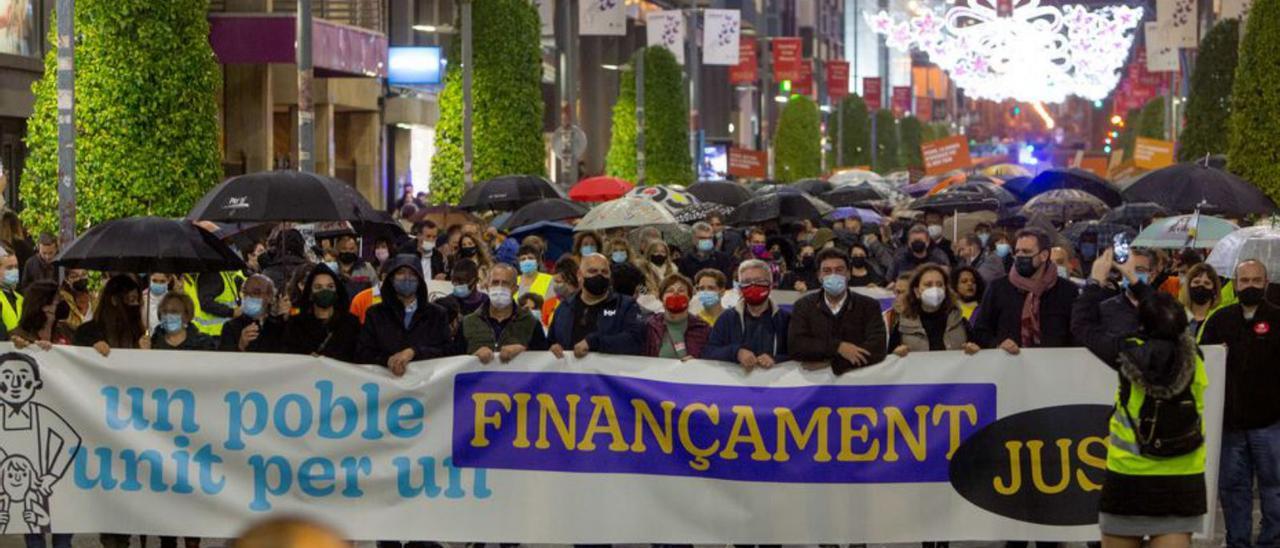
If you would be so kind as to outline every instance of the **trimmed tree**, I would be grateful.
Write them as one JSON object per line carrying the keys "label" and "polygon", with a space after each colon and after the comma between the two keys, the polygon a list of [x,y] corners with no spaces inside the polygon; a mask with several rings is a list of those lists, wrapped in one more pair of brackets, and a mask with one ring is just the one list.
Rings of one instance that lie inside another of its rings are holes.
{"label": "trimmed tree", "polygon": [[1239,59],[1233,87],[1228,160],[1230,170],[1260,188],[1274,199],[1280,199],[1280,93],[1280,66],[1276,62],[1277,52],[1280,52],[1280,0],[1255,0],[1251,7],[1239,53]]}
{"label": "trimmed tree", "polygon": [[[639,50],[632,56],[632,68],[639,55],[645,55],[645,178],[644,184],[689,184],[695,180],[694,172],[688,144],[688,101],[682,78],[681,68],[671,51],[661,47],[647,47]],[[610,146],[606,158],[606,171],[608,175],[632,181],[637,179],[636,150],[636,90],[634,69],[622,73],[619,96],[613,108]]]}
{"label": "trimmed tree", "polygon": [[1201,43],[1191,82],[1191,91],[1188,97],[1186,116],[1186,125],[1179,138],[1178,160],[1187,161],[1218,153],[1225,153],[1228,136],[1228,122],[1231,110],[1231,94],[1238,60],[1239,22],[1233,18],[1219,23],[1212,28]]}
{"label": "trimmed tree", "polygon": [[[542,128],[544,107],[541,89],[542,63],[540,44],[540,24],[536,8],[525,0],[487,0],[472,3],[473,52],[472,97],[473,175],[476,182],[504,175],[522,174],[545,176],[545,152]],[[433,202],[441,204],[457,203],[464,191],[463,161],[461,41],[453,40],[450,49],[446,85],[439,99],[440,117],[435,139],[436,152],[432,160],[431,196]]]}
{"label": "trimmed tree", "polygon": [[1163,97],[1157,97],[1148,101],[1142,108],[1137,129],[1137,136],[1152,139],[1165,139],[1165,103]]}
{"label": "trimmed tree", "polygon": [[[76,46],[77,208],[78,229],[105,220],[138,215],[180,217],[221,178],[216,92],[220,82],[218,65],[208,41],[207,0],[80,0],[75,11],[78,42]],[[23,221],[32,232],[47,231],[57,234],[57,147],[56,50],[50,49],[44,61],[44,75],[32,87],[36,100],[25,141],[29,149],[20,194]]]}
{"label": "trimmed tree", "polygon": [[924,128],[919,119],[913,116],[907,116],[901,120],[899,129],[901,145],[900,151],[903,162],[908,169],[922,171],[924,170],[924,161],[921,149]]}
{"label": "trimmed tree", "polygon": [[822,173],[820,113],[817,104],[807,96],[793,95],[780,114],[775,137],[775,176],[778,182],[791,182],[803,179],[819,177]]}
{"label": "trimmed tree", "polygon": [[881,174],[885,174],[901,168],[898,146],[897,124],[892,111],[885,109],[876,111],[875,118],[876,149],[873,160],[873,169]]}
{"label": "trimmed tree", "polygon": [[1127,110],[1125,117],[1126,123],[1118,138],[1118,143],[1123,151],[1123,159],[1126,160],[1132,159],[1136,142],[1137,133],[1141,120],[1142,107],[1137,107]]}
{"label": "trimmed tree", "polygon": [[[843,165],[838,167],[863,166],[871,166],[870,127],[870,116],[865,102],[858,94],[852,94],[844,98],[839,105],[839,112],[842,122],[843,141],[839,144],[842,149],[842,157]],[[831,133],[834,128],[829,126],[827,130]]]}

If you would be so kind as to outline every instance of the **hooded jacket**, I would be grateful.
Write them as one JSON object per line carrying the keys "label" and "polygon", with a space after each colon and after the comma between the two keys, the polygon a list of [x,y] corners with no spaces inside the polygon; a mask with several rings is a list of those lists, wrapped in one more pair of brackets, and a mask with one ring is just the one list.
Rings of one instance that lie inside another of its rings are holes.
{"label": "hooded jacket", "polygon": [[[320,264],[312,268],[305,281],[301,298],[297,304],[299,313],[287,322],[285,333],[286,352],[294,354],[316,354],[350,363],[355,357],[357,339],[360,332],[360,323],[349,311],[349,300],[345,285],[326,265]],[[321,320],[315,316],[312,298],[312,287],[315,277],[321,274],[326,274],[334,277],[336,297],[333,306],[332,316],[327,320]]]}
{"label": "hooded jacket", "polygon": [[[385,365],[391,356],[406,349],[413,349],[413,360],[425,360],[448,355],[449,337],[448,319],[444,309],[428,301],[427,288],[422,276],[419,257],[411,255],[398,255],[388,261],[385,279],[381,286],[382,301],[368,309],[356,346],[356,362]],[[394,286],[395,272],[408,268],[417,278],[416,306],[406,328],[406,308],[398,297]]]}

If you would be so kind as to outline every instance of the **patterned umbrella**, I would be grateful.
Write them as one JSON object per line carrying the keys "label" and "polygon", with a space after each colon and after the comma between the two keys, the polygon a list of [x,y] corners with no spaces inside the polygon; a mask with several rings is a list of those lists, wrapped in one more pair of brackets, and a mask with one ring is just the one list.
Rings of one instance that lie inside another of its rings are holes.
{"label": "patterned umbrella", "polygon": [[1120,192],[1106,180],[1091,172],[1080,169],[1072,168],[1070,169],[1049,169],[1039,174],[1029,183],[1023,187],[1019,197],[1025,200],[1029,200],[1035,196],[1052,190],[1069,189],[1081,190],[1098,198],[1107,205],[1111,207],[1120,205],[1123,201]]}
{"label": "patterned umbrella", "polygon": [[1097,220],[1107,213],[1109,209],[1102,200],[1084,191],[1063,189],[1045,192],[1034,197],[1023,206],[1022,211],[1038,213],[1050,220],[1064,225],[1074,221],[1089,220]]}
{"label": "patterned umbrella", "polygon": [[[1116,234],[1124,234],[1128,240],[1132,241],[1137,234],[1137,230],[1127,225],[1097,221],[1085,221],[1073,223],[1062,231],[1063,236],[1069,239],[1079,248],[1082,241],[1089,241],[1105,243],[1111,242]],[[1094,257],[1086,257],[1090,260]]]}
{"label": "patterned umbrella", "polygon": [[732,214],[735,208],[717,203],[701,202],[676,211],[674,215],[677,221],[681,223],[690,224],[704,220],[714,212],[726,217]]}
{"label": "patterned umbrella", "polygon": [[643,198],[624,197],[597,206],[590,210],[575,227],[575,231],[603,230],[612,228],[637,227],[652,225],[677,224],[678,222],[669,209],[655,201]]}
{"label": "patterned umbrella", "polygon": [[909,201],[910,197],[906,194],[886,183],[868,182],[859,183],[837,187],[833,190],[822,195],[822,199],[833,206],[840,207],[850,206],[891,208],[893,206]]}
{"label": "patterned umbrella", "polygon": [[682,187],[657,185],[659,186],[644,186],[635,188],[627,193],[627,197],[643,198],[661,204],[674,211],[678,210],[698,202],[698,198]]}
{"label": "patterned umbrella", "polygon": [[1186,215],[1165,218],[1154,222],[1140,233],[1132,243],[1133,246],[1144,247],[1177,249],[1186,247],[1203,248],[1213,248],[1219,241],[1239,229],[1235,224],[1213,216],[1195,213]]}
{"label": "patterned umbrella", "polygon": [[866,182],[885,182],[885,178],[874,172],[865,170],[846,168],[834,173],[826,180],[837,187],[845,185],[856,184]]}
{"label": "patterned umbrella", "polygon": [[1111,210],[1100,220],[1107,222],[1127,225],[1139,230],[1149,224],[1153,218],[1167,216],[1172,213],[1161,205],[1151,202],[1134,202],[1124,204]]}

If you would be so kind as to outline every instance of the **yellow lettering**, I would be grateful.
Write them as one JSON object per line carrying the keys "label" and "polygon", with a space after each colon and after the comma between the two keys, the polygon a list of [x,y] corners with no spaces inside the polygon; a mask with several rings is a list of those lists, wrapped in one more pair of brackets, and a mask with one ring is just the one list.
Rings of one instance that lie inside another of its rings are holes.
{"label": "yellow lettering", "polygon": [[1012,495],[1016,493],[1020,490],[1021,482],[1021,470],[1020,453],[1022,446],[1022,442],[1016,441],[1008,441],[1005,445],[1009,453],[1010,471],[1010,482],[1005,482],[998,476],[993,479],[993,487],[996,492],[1002,495]]}
{"label": "yellow lettering", "polygon": [[[596,448],[593,440],[595,436],[602,433],[611,435],[612,439],[608,449],[617,452],[625,451],[629,448],[623,436],[611,398],[607,396],[594,396],[589,399],[594,406],[591,418],[581,441],[577,448],[584,451],[591,451]],[[604,419],[605,425],[600,424],[602,416]]]}
{"label": "yellow lettering", "polygon": [[576,414],[576,407],[581,398],[574,394],[567,395],[565,399],[568,404],[568,423],[557,407],[554,398],[548,394],[538,394],[536,398],[539,404],[539,432],[535,447],[539,449],[547,449],[551,446],[547,439],[547,420],[550,419],[557,431],[562,443],[567,450],[575,450]]}
{"label": "yellow lettering", "polygon": [[[732,406],[732,410],[735,414],[735,421],[731,428],[731,432],[724,449],[719,455],[723,458],[729,460],[737,459],[736,445],[744,441],[752,444],[754,449],[751,455],[752,460],[761,461],[767,461],[771,456],[766,447],[755,417],[753,408],[749,406]],[[748,435],[742,436],[742,429],[745,425]]]}
{"label": "yellow lettering", "polygon": [[1031,459],[1031,471],[1033,484],[1038,491],[1045,494],[1057,494],[1063,492],[1071,482],[1070,463],[1070,439],[1060,439],[1055,442],[1060,451],[1061,469],[1060,481],[1053,485],[1047,485],[1043,479],[1042,458],[1041,453],[1045,443],[1038,440],[1031,440],[1026,443]]}
{"label": "yellow lettering", "polygon": [[528,404],[531,399],[531,394],[527,393],[517,393],[513,395],[516,406],[517,429],[515,438],[513,441],[513,447],[521,449],[527,449],[531,444],[528,435]]}
{"label": "yellow lettering", "polygon": [[679,438],[684,449],[696,457],[688,463],[694,470],[703,471],[708,469],[710,464],[706,457],[715,454],[719,447],[719,440],[714,441],[710,446],[703,448],[696,445],[691,438],[689,427],[690,418],[694,412],[701,412],[706,414],[712,425],[718,424],[719,416],[719,410],[716,404],[707,405],[700,403],[694,403],[683,408],[678,421]]}
{"label": "yellow lettering", "polygon": [[815,462],[829,462],[831,458],[828,447],[828,420],[832,411],[830,407],[819,407],[814,410],[804,430],[802,432],[792,410],[782,407],[778,407],[773,410],[777,421],[777,449],[773,458],[779,462],[785,462],[789,460],[790,456],[787,450],[788,432],[796,441],[796,450],[803,450],[816,433],[816,450],[814,458]]}
{"label": "yellow lettering", "polygon": [[[1093,436],[1083,439],[1077,446],[1077,457],[1085,465],[1100,470],[1106,470],[1106,462],[1105,451],[1107,444],[1103,437]],[[1083,467],[1076,471],[1077,482],[1085,492],[1089,492],[1101,490],[1102,485],[1091,481]],[[1095,445],[1103,448],[1104,452],[1102,456],[1096,456],[1090,453],[1088,448]]]}
{"label": "yellow lettering", "polygon": [[[841,449],[837,456],[837,460],[843,462],[864,462],[877,460],[879,453],[879,440],[872,440],[868,450],[863,453],[855,453],[852,449],[852,440],[857,437],[864,445],[869,439],[869,427],[875,427],[878,422],[878,414],[873,408],[865,407],[843,407],[837,409],[841,422]],[[856,416],[864,416],[868,423],[857,429],[852,428],[852,419]]]}
{"label": "yellow lettering", "polygon": [[631,400],[632,405],[635,416],[635,437],[630,450],[637,453],[642,453],[646,451],[646,446],[644,442],[644,428],[646,424],[663,453],[670,455],[673,451],[673,410],[677,404],[671,401],[662,401],[659,405],[663,412],[663,423],[660,429],[656,418],[646,401],[637,398]]}
{"label": "yellow lettering", "polygon": [[890,406],[883,408],[887,420],[886,449],[883,461],[894,462],[900,459],[895,449],[897,437],[894,430],[902,431],[902,438],[906,443],[917,461],[922,463],[926,458],[927,443],[926,445],[927,419],[929,412],[929,405],[919,405],[914,408],[917,415],[917,423],[918,433],[913,433],[900,409]]}
{"label": "yellow lettering", "polygon": [[504,412],[510,412],[511,400],[507,394],[485,392],[472,394],[472,399],[475,406],[474,431],[471,443],[472,447],[487,447],[490,443],[487,437],[486,427],[491,425],[495,429],[501,428],[501,414],[496,412],[492,414],[487,413],[487,405],[491,402],[497,402],[502,406]]}
{"label": "yellow lettering", "polygon": [[945,459],[950,460],[961,444],[961,418],[963,414],[970,426],[976,425],[977,419],[976,407],[972,404],[962,405],[951,405],[939,404],[934,406],[932,424],[937,427],[944,415],[949,417],[949,449]]}

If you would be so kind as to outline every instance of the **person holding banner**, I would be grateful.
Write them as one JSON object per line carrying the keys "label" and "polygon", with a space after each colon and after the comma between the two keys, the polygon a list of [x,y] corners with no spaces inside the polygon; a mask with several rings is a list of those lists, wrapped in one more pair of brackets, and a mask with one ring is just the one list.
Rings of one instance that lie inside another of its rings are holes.
{"label": "person holding banner", "polygon": [[111,348],[141,348],[141,342],[147,335],[142,323],[140,286],[132,275],[117,275],[108,280],[100,295],[94,319],[83,324],[77,329],[73,341],[73,345],[92,347],[104,357],[109,355]]}
{"label": "person holding banner", "polygon": [[186,293],[170,292],[160,299],[158,315],[160,320],[155,327],[147,348],[161,350],[190,350],[211,351],[216,349],[217,342],[210,336],[200,331],[192,322],[194,318],[194,302]]}
{"label": "person holding banner", "polygon": [[662,297],[664,313],[651,315],[647,320],[646,339],[644,351],[645,356],[677,359],[684,361],[701,358],[710,329],[709,325],[700,318],[690,315],[688,311],[692,290],[692,282],[687,278],[679,274],[673,274],[666,277],[660,285],[659,293]]}
{"label": "person holding banner", "polygon": [[770,298],[772,285],[771,270],[767,264],[757,258],[740,263],[737,273],[741,298],[735,306],[721,313],[715,323],[703,354],[704,359],[738,363],[748,372],[757,367],[768,369],[779,363],[788,361],[788,334],[791,317],[790,313],[774,304]]}
{"label": "person holding banner", "polygon": [[282,294],[278,299],[275,282],[263,275],[252,275],[243,283],[241,291],[241,301],[234,318],[223,325],[219,346],[220,351],[259,352],[279,353],[285,351],[284,333],[286,319],[290,309],[287,296]]}
{"label": "person holding banner", "polygon": [[567,351],[571,350],[574,356],[579,359],[594,351],[626,355],[642,355],[644,326],[639,305],[629,296],[611,290],[609,260],[602,255],[596,254],[584,257],[579,267],[579,277],[582,289],[575,295],[561,303],[555,312],[550,331],[551,351],[558,359],[562,359]]}
{"label": "person holding banner", "polygon": [[848,287],[849,255],[837,249],[825,249],[816,257],[823,290],[805,295],[796,302],[793,309],[793,320],[789,325],[788,343],[793,359],[804,362],[807,369],[821,369],[829,366],[837,375],[859,368],[879,364],[886,356],[886,327],[880,313],[880,305],[876,300],[853,291]]}
{"label": "person holding banner", "polygon": [[496,263],[490,273],[490,285],[487,291],[488,298],[485,304],[462,320],[462,334],[465,339],[467,353],[478,357],[481,363],[489,364],[496,354],[502,363],[508,362],[527,350],[546,350],[549,346],[539,320],[529,311],[514,304],[513,295],[517,291],[518,277],[515,268],[506,263]]}
{"label": "person holding banner", "polygon": [[22,313],[17,328],[10,333],[10,338],[16,349],[23,349],[31,345],[35,345],[44,350],[49,350],[53,344],[69,344],[74,336],[74,330],[63,320],[58,320],[56,315],[58,296],[58,288],[53,281],[41,281],[33,283],[27,287]]}
{"label": "person holding banner", "polygon": [[428,291],[420,269],[420,262],[416,256],[401,254],[391,259],[386,270],[386,278],[382,285],[381,294],[387,296],[379,303],[370,307],[356,345],[356,362],[384,365],[397,377],[404,375],[410,362],[446,356],[449,342],[449,321],[444,309],[428,301]]}
{"label": "person holding banner", "polygon": [[909,291],[903,296],[896,324],[890,329],[889,346],[897,356],[905,357],[912,351],[931,351],[962,350],[967,354],[978,353],[979,347],[970,340],[969,326],[956,302],[955,295],[948,285],[946,269],[942,266],[929,264],[919,267],[912,276]]}
{"label": "person holding banner", "polygon": [[299,312],[286,323],[284,338],[287,352],[294,354],[323,356],[346,362],[354,361],[356,341],[360,328],[359,320],[350,313],[346,288],[346,284],[340,283],[338,276],[325,265],[315,265],[304,282],[303,291],[298,302]]}
{"label": "person holding banner", "polygon": [[1051,243],[1048,234],[1035,227],[1020,230],[1015,237],[1014,266],[1008,276],[992,281],[973,319],[975,340],[983,348],[1000,348],[1011,354],[1018,354],[1023,347],[1065,347],[1073,345],[1070,327],[1072,307],[1079,291],[1071,281],[1059,278],[1056,266],[1049,259]]}

